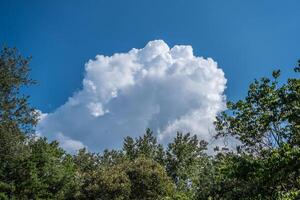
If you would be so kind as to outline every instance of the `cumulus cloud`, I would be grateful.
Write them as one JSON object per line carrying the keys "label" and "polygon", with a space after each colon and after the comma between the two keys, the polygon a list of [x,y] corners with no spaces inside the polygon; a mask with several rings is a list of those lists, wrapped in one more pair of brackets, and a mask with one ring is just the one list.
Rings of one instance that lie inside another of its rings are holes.
{"label": "cumulus cloud", "polygon": [[143,49],[133,49],[126,53],[117,53],[111,56],[97,55],[95,59],[88,61],[85,65],[85,72],[82,89],[71,96],[66,102],[52,113],[44,114],[38,125],[38,131],[47,138],[61,140],[61,145],[68,150],[72,151],[85,146],[94,151],[98,151],[103,149],[120,147],[124,136],[136,137],[142,134],[146,128],[150,128],[156,132],[159,139],[162,143],[170,140],[178,131],[194,133],[209,141],[214,130],[213,125],[216,114],[225,108],[225,97],[223,93],[226,86],[226,80],[223,72],[211,58],[205,58],[194,56],[192,46],[177,45],[171,48],[162,40],[150,41]]}

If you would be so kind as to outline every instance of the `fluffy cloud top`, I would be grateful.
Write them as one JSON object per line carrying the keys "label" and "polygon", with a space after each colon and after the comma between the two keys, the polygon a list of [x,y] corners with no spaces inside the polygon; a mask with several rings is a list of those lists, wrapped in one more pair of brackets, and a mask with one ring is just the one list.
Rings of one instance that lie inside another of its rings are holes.
{"label": "fluffy cloud top", "polygon": [[171,49],[162,39],[149,42],[143,49],[133,49],[126,53],[117,53],[111,56],[97,55],[95,59],[87,62],[85,66],[85,74],[83,82],[83,88],[68,99],[66,103],[61,106],[52,113],[44,114],[38,125],[38,131],[43,135],[51,139],[56,139],[60,141],[62,146],[68,150],[73,151],[84,146],[94,151],[110,148],[120,147],[123,137],[128,136],[136,137],[142,134],[147,127],[153,129],[162,143],[175,136],[176,131],[191,132],[198,135],[204,139],[209,140],[214,129],[213,124],[216,114],[225,108],[224,102],[225,98],[223,94],[226,84],[226,80],[223,72],[211,58],[206,59],[193,55],[193,50],[191,46],[176,45]]}

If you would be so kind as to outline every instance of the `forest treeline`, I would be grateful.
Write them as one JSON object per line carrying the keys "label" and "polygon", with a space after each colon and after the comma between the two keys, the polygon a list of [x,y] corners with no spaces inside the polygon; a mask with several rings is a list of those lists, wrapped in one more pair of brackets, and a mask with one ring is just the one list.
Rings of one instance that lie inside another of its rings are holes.
{"label": "forest treeline", "polygon": [[121,200],[230,200],[238,199],[251,200],[279,199],[284,200],[300,199],[300,92],[299,65],[294,68],[295,76],[290,78],[285,82],[279,80],[281,71],[273,71],[271,78],[262,78],[250,84],[248,92],[245,98],[236,102],[227,102],[228,110],[220,114],[215,122],[216,130],[215,138],[234,138],[240,142],[235,150],[219,150],[215,148],[215,154],[209,156],[206,152],[208,143],[194,135],[187,133],[177,133],[176,137],[166,146],[159,144],[153,132],[148,128],[140,138],[125,137],[122,149],[109,150],[99,153],[93,153],[83,149],[79,150],[77,154],[72,155],[60,148],[57,141],[49,142],[46,138],[36,137],[35,128],[39,116],[35,109],[28,104],[29,97],[23,94],[21,88],[36,83],[29,77],[30,67],[30,58],[23,58],[16,49],[4,47],[0,55],[0,199],[11,199],[24,200],[28,199]]}

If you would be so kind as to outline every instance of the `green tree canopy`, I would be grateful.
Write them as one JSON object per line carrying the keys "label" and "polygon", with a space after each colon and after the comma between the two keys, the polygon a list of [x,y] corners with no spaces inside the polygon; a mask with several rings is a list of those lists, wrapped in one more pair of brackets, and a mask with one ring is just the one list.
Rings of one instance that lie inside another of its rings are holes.
{"label": "green tree canopy", "polygon": [[[299,139],[300,129],[299,125],[300,123],[300,78],[289,78],[287,83],[281,84],[278,79],[280,76],[280,71],[273,71],[272,79],[267,78],[263,78],[260,80],[255,80],[250,86],[246,98],[235,103],[231,102],[227,103],[229,111],[224,112],[217,118],[216,127],[218,133],[217,137],[231,136],[235,137],[242,142],[243,148],[248,151],[259,153],[265,149],[271,149],[280,147],[286,143],[290,144],[294,146],[299,146],[300,138]],[[300,68],[296,67],[295,70],[297,77]]]}

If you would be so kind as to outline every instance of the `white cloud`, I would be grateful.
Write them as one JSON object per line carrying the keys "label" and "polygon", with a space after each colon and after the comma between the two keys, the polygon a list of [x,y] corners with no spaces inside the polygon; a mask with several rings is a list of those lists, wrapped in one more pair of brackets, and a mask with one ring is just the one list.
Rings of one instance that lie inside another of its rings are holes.
{"label": "white cloud", "polygon": [[225,97],[223,93],[226,86],[226,80],[223,72],[211,58],[206,59],[193,55],[193,50],[191,46],[177,45],[170,49],[164,41],[160,40],[150,41],[143,49],[133,49],[127,53],[119,53],[109,56],[97,55],[95,59],[87,62],[85,66],[85,73],[82,89],[69,98],[67,102],[51,113],[44,114],[38,125],[38,131],[43,135],[51,139],[58,139],[63,147],[71,151],[85,146],[94,151],[110,148],[120,147],[124,136],[128,135],[134,137],[142,134],[147,126],[158,133],[158,138],[163,142],[167,141],[175,135],[176,131],[191,132],[198,135],[204,139],[209,140],[214,129],[213,124],[216,114],[225,108]]}
{"label": "white cloud", "polygon": [[65,136],[61,133],[57,133],[56,136],[56,138],[59,142],[60,140],[60,145],[67,151],[73,153],[77,152],[75,151],[77,150],[85,147],[82,143],[82,142],[71,139],[70,138]]}

